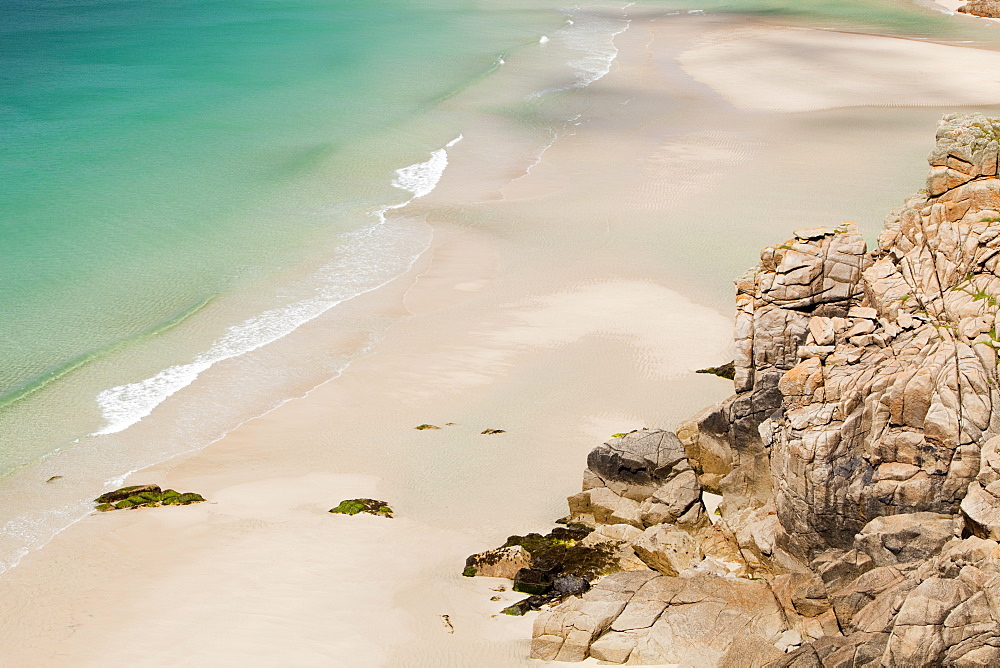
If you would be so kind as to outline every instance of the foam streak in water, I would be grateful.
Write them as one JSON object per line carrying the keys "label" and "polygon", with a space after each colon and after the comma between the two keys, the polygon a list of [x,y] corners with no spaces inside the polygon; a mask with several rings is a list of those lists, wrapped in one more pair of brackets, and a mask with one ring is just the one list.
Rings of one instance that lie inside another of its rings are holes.
{"label": "foam streak in water", "polygon": [[348,235],[345,243],[338,249],[335,259],[323,267],[317,277],[321,280],[316,296],[288,305],[269,310],[230,328],[205,352],[197,356],[193,362],[171,367],[143,380],[114,387],[99,393],[97,400],[106,423],[95,435],[121,432],[150,414],[164,400],[193,382],[203,372],[219,362],[250,352],[281,338],[342,302],[383,286],[410,268],[418,256],[426,249],[428,240],[424,239],[419,248],[413,248],[412,231],[387,226],[385,215],[388,210],[399,209],[434,190],[448,165],[447,150],[462,139],[461,135],[443,148],[433,152],[429,160],[397,170],[392,185],[412,193],[413,197],[403,203],[381,208],[372,213],[378,221],[373,225]]}
{"label": "foam streak in water", "polygon": [[585,87],[607,75],[619,52],[614,43],[615,37],[628,29],[630,21],[624,18],[619,19],[582,14],[573,14],[573,18],[567,20],[566,25],[553,36],[563,47],[584,54],[568,63],[576,72],[576,81],[572,84],[558,88],[542,90],[530,95],[529,99],[536,98],[551,93]]}

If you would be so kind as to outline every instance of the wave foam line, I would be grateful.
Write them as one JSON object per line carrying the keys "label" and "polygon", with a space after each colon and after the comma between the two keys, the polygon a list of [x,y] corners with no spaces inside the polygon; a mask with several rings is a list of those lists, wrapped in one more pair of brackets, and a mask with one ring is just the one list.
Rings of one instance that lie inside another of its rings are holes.
{"label": "wave foam line", "polygon": [[[631,21],[625,18],[619,19],[595,16],[579,15],[571,15],[574,17],[566,20],[566,25],[555,34],[561,44],[571,50],[583,53],[582,57],[573,60],[568,63],[575,71],[576,79],[574,83],[557,88],[543,90],[530,94],[527,99],[535,99],[548,94],[586,87],[608,74],[619,52],[614,43],[614,39],[629,28]],[[622,8],[623,13],[630,5],[635,3],[630,3]]]}
{"label": "wave foam line", "polygon": [[378,220],[374,225],[346,235],[348,242],[338,249],[335,260],[321,268],[317,276],[321,282],[318,295],[292,304],[268,310],[228,329],[207,351],[198,355],[193,362],[170,367],[146,379],[110,388],[99,393],[96,400],[107,424],[92,435],[105,435],[121,432],[145,418],[160,404],[178,391],[194,382],[199,375],[219,362],[251,352],[277,340],[343,302],[384,286],[409,269],[428,246],[428,239],[415,254],[403,248],[410,239],[400,238],[400,231],[386,226],[386,211],[404,208],[415,199],[426,196],[436,188],[448,164],[447,150],[464,138],[460,135],[441,149],[432,152],[429,160],[398,169],[392,185],[414,195],[406,202],[381,208],[371,212]]}

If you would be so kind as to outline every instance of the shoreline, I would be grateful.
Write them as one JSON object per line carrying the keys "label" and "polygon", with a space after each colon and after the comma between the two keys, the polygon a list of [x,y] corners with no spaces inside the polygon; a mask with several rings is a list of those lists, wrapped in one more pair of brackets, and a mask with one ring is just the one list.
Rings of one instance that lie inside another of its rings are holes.
{"label": "shoreline", "polygon": [[[0,579],[2,596],[18,603],[2,614],[0,654],[24,665],[92,665],[142,656],[228,665],[266,665],[268,660],[327,666],[332,655],[349,665],[451,665],[464,656],[483,656],[483,666],[527,665],[530,619],[491,619],[509,601],[489,602],[491,583],[460,578],[463,558],[529,526],[541,529],[563,513],[565,496],[577,491],[585,453],[613,433],[648,426],[666,427],[731,393],[721,379],[694,376],[693,369],[727,361],[731,320],[712,297],[689,298],[682,290],[697,273],[680,254],[668,268],[654,254],[680,237],[684,249],[704,247],[703,236],[722,226],[684,238],[670,225],[717,193],[753,184],[751,171],[782,152],[772,142],[778,131],[766,123],[726,134],[710,124],[717,119],[757,122],[754,112],[730,111],[719,92],[692,78],[683,91],[709,112],[705,127],[662,107],[687,75],[670,59],[689,48],[676,37],[695,38],[719,27],[709,21],[673,22],[635,19],[610,75],[592,87],[593,111],[576,133],[558,140],[524,176],[504,186],[496,203],[471,205],[461,197],[473,158],[456,149],[456,173],[446,173],[439,189],[404,213],[424,217],[434,230],[432,246],[406,275],[347,304],[341,318],[390,321],[380,343],[331,380],[245,423],[201,451],[183,454],[131,476],[129,482],[150,482],[204,494],[208,504],[87,516]],[[325,511],[353,495],[386,499],[398,512],[393,519],[330,516]],[[303,326],[295,341],[320,342],[328,335],[323,319]],[[729,250],[715,271],[745,262],[742,254]],[[770,229],[733,231],[752,240],[774,235]],[[414,431],[421,422],[443,425],[439,431]],[[506,435],[483,436],[486,428],[505,429]],[[441,622],[446,613],[455,627],[452,635]],[[644,239],[656,239],[650,250],[638,247]],[[926,137],[919,114],[912,123]],[[716,289],[735,275],[715,278]],[[822,155],[841,159],[832,147]]]}

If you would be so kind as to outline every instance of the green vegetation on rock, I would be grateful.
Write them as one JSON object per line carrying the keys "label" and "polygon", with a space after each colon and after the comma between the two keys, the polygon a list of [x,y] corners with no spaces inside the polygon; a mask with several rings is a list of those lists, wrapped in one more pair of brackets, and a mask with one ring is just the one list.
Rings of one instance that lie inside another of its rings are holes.
{"label": "green vegetation on rock", "polygon": [[384,501],[366,498],[359,498],[357,499],[350,499],[342,501],[336,508],[329,510],[329,513],[351,515],[355,515],[363,512],[368,514],[390,518],[394,515],[390,506]]}
{"label": "green vegetation on rock", "polygon": [[103,494],[96,499],[96,510],[104,512],[116,509],[125,509],[143,507],[154,507],[162,505],[186,505],[205,501],[204,497],[195,493],[180,493],[174,490],[161,491],[161,487],[154,485],[134,485],[125,487]]}

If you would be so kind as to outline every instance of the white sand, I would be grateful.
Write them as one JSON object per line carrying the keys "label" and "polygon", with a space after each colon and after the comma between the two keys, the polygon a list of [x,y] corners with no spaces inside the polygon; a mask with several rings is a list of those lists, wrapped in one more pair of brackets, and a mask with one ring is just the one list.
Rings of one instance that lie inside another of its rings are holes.
{"label": "white sand", "polygon": [[[467,554],[498,545],[510,533],[548,529],[566,510],[564,497],[578,490],[586,453],[612,433],[644,426],[667,428],[730,391],[726,382],[691,371],[729,360],[731,280],[751,264],[760,244],[785,238],[791,228],[838,221],[839,214],[875,217],[885,211],[880,197],[901,198],[924,171],[918,157],[927,152],[935,111],[917,114],[822,113],[791,120],[736,110],[698,82],[719,75],[723,62],[740,71],[745,54],[770,63],[771,77],[744,71],[743,84],[717,82],[721,93],[761,109],[759,86],[793,96],[782,108],[863,104],[869,82],[887,73],[867,44],[902,41],[777,28],[735,34],[736,52],[691,44],[718,24],[691,17],[636,22],[617,42],[622,52],[616,70],[589,90],[588,122],[551,147],[530,173],[475,204],[455,182],[476,169],[476,129],[452,152],[452,174],[408,215],[425,214],[435,229],[434,247],[406,277],[352,302],[344,317],[391,318],[395,323],[371,353],[353,363],[341,376],[241,427],[207,449],[132,476],[130,480],[202,492],[211,503],[94,515],[67,530],[0,580],[0,664],[15,666],[345,666],[505,667],[532,664],[527,658],[531,619],[494,616],[517,595],[491,591],[500,581],[459,576]],[[861,49],[865,56],[840,86],[799,101],[778,63],[800,64],[789,48],[805,36],[837,42],[822,54]],[[325,510],[355,495],[385,499],[397,510],[395,519],[333,516]],[[945,94],[952,82],[933,71],[912,87],[914,103]],[[859,162],[857,142],[869,131],[857,119],[873,123],[873,155]],[[324,340],[326,324],[318,320],[296,333],[306,341]],[[698,81],[690,80],[676,64],[679,51]],[[441,425],[441,430],[414,431],[423,422]],[[506,429],[505,435],[482,436],[484,428]],[[810,153],[804,160],[798,143],[809,141]]]}
{"label": "white sand", "polygon": [[789,27],[755,26],[722,29],[707,35],[703,43],[681,55],[680,62],[691,76],[714,89],[728,101],[744,109],[795,112],[861,105],[898,106],[940,106],[987,105],[1000,103],[1000,53],[978,49],[886,37]]}

